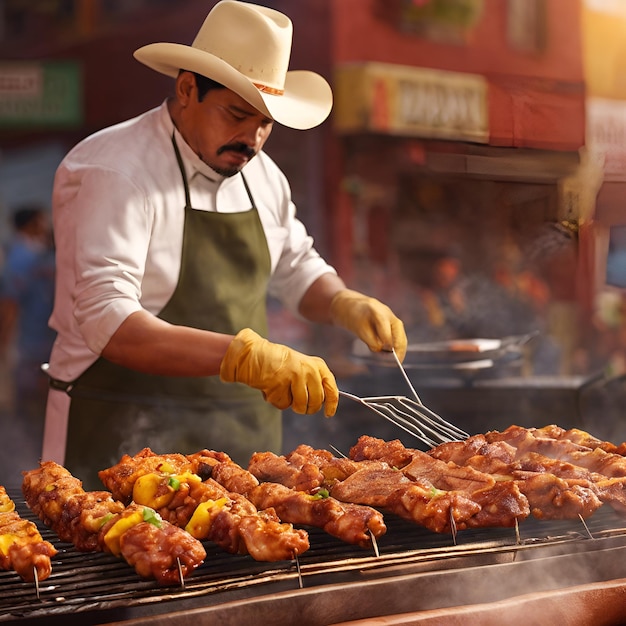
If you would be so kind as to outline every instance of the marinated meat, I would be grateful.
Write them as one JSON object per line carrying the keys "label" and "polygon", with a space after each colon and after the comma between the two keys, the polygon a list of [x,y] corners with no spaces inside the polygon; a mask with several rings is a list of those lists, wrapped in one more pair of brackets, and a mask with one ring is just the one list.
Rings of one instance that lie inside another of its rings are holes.
{"label": "marinated meat", "polygon": [[198,539],[210,539],[228,553],[248,554],[257,560],[277,561],[291,559],[309,549],[308,534],[303,530],[294,528],[291,523],[282,522],[273,511],[259,511],[252,502],[243,495],[231,492],[211,478],[203,482],[199,476],[187,471],[177,475],[150,473],[138,476],[133,489],[133,501],[155,508],[163,518],[185,529]]}
{"label": "marinated meat", "polygon": [[37,580],[42,581],[49,577],[52,569],[51,558],[58,552],[50,542],[44,540],[33,522],[22,518],[15,510],[15,504],[8,495],[4,487],[0,485],[0,567],[5,570],[14,571],[26,582],[34,582],[36,572]]}
{"label": "marinated meat", "polygon": [[260,483],[247,493],[248,497],[260,508],[273,507],[281,519],[290,521],[295,524],[301,524],[321,528],[327,533],[348,543],[370,548],[372,542],[370,533],[377,539],[387,531],[382,514],[369,506],[355,505],[339,501],[324,494],[312,495],[275,483]]}
{"label": "marinated meat", "polygon": [[73,543],[80,551],[105,551],[125,559],[141,577],[152,577],[164,585],[180,581],[179,567],[183,577],[187,576],[201,564],[206,556],[203,545],[183,530],[161,519],[155,511],[147,507],[135,504],[125,507],[123,503],[114,500],[109,492],[84,492],[80,481],[71,475],[65,468],[51,461],[41,462],[38,469],[25,472],[22,489],[26,502],[33,512],[63,540]]}

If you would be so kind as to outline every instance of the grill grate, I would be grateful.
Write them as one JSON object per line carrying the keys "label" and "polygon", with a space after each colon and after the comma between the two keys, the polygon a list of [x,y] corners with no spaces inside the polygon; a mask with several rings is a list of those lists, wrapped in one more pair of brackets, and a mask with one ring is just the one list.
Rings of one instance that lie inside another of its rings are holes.
{"label": "grill grate", "polygon": [[[281,591],[297,591],[300,583],[296,562],[260,563],[247,556],[226,554],[210,542],[204,542],[208,558],[181,587],[160,587],[153,581],[142,581],[125,562],[103,553],[79,553],[70,544],[60,543],[52,531],[43,527],[26,506],[20,494],[10,494],[22,516],[35,522],[44,538],[52,542],[59,551],[53,559],[51,576],[40,584],[39,599],[33,584],[24,583],[14,572],[0,572],[0,622],[57,616],[82,617],[77,623],[105,623],[95,619],[95,612],[116,609],[138,609],[133,615],[141,615],[143,610],[167,612],[168,608],[184,601],[186,607],[204,606]],[[303,587],[358,580],[384,578],[396,567],[412,564],[415,571],[426,571],[475,565],[498,562],[503,558],[510,562],[537,547],[558,546],[565,552],[606,548],[600,539],[620,538],[626,545],[626,522],[605,505],[585,522],[594,539],[590,540],[586,529],[580,521],[543,522],[529,518],[520,524],[518,544],[515,529],[474,529],[459,532],[454,546],[450,535],[439,535],[391,515],[386,515],[387,533],[378,541],[379,557],[367,550],[346,544],[315,528],[309,528],[311,549],[300,557],[300,574]]]}

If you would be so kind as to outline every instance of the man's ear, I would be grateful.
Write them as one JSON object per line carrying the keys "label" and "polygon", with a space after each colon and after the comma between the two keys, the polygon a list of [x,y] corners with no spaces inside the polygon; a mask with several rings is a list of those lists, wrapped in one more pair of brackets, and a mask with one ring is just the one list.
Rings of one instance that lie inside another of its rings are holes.
{"label": "man's ear", "polygon": [[186,106],[189,102],[191,98],[195,98],[196,84],[194,73],[187,71],[182,71],[177,78],[176,83],[176,95],[178,100],[182,106]]}

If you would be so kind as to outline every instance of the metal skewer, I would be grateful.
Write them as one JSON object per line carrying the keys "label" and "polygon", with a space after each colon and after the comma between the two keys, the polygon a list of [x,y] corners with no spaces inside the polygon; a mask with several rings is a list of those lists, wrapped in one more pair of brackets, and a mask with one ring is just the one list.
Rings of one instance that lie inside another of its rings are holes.
{"label": "metal skewer", "polygon": [[376,557],[379,558],[380,556],[379,550],[376,538],[370,528],[369,532],[371,539],[374,552]]}
{"label": "metal skewer", "polygon": [[297,552],[294,552],[294,558],[296,566],[298,577],[299,588],[302,589],[303,587],[303,582],[302,578],[300,565],[298,556]]}
{"label": "metal skewer", "polygon": [[349,457],[343,453],[334,446],[333,445],[329,445],[330,448],[337,454],[341,457],[346,459]]}
{"label": "metal skewer", "polygon": [[185,585],[185,583],[182,569],[182,565],[179,557],[176,558],[181,587],[184,591]]}
{"label": "metal skewer", "polygon": [[36,596],[39,601],[40,597],[40,589],[38,575],[37,569],[34,565],[33,569],[34,579],[34,583],[36,592]]}
{"label": "metal skewer", "polygon": [[594,538],[588,527],[588,526],[585,521],[581,514],[578,515],[578,516],[584,527],[586,531],[588,536],[590,539],[594,539]]}
{"label": "metal skewer", "polygon": [[453,540],[453,543],[456,547],[457,543],[457,529],[456,524],[453,513],[453,507],[450,507],[449,512],[450,516],[450,520],[451,532]]}

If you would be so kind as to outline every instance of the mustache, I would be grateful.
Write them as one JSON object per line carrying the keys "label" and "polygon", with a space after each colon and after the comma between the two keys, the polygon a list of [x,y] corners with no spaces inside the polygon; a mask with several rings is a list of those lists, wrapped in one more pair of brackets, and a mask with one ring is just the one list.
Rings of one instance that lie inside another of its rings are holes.
{"label": "mustache", "polygon": [[241,153],[245,156],[250,159],[256,155],[256,151],[243,143],[238,142],[231,144],[226,144],[217,149],[217,154],[218,156],[227,151]]}

